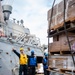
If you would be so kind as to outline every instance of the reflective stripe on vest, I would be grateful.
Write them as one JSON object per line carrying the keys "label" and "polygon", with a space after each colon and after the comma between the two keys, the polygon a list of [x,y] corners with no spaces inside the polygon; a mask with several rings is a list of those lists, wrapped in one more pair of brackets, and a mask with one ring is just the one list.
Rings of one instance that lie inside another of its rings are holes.
{"label": "reflective stripe on vest", "polygon": [[19,61],[20,65],[23,65],[27,64],[28,60],[27,55],[26,54],[22,55],[24,54],[20,54],[20,58]]}

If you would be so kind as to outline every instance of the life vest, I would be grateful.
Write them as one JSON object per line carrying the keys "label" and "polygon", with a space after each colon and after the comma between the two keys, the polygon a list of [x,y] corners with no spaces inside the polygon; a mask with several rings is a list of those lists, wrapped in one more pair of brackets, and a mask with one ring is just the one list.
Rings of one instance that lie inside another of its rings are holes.
{"label": "life vest", "polygon": [[20,58],[19,61],[20,65],[26,65],[28,63],[28,59],[26,54],[22,55],[24,54],[20,54]]}
{"label": "life vest", "polygon": [[30,65],[36,66],[36,58],[35,57],[31,57],[30,60],[29,66]]}

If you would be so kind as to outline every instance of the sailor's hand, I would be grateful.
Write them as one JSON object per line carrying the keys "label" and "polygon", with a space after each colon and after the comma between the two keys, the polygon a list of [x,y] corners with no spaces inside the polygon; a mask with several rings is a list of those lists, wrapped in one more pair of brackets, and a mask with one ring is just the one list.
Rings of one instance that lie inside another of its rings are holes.
{"label": "sailor's hand", "polygon": [[14,48],[12,48],[12,51],[14,51]]}

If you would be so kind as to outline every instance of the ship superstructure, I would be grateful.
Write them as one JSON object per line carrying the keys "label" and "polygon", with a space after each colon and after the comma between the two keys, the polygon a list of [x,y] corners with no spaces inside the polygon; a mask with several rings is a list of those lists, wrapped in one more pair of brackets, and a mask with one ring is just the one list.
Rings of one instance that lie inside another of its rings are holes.
{"label": "ship superstructure", "polygon": [[[42,48],[43,50],[42,46],[41,48],[40,39],[36,37],[37,36],[31,34],[29,29],[24,27],[23,20],[21,20],[19,24],[18,20],[16,23],[15,20],[16,19],[10,20],[9,19],[9,15],[11,14],[12,8],[10,5],[5,5],[1,6],[1,1],[3,0],[0,0],[0,75],[6,75],[4,74],[9,75],[18,75],[18,70],[19,66],[18,57],[12,52],[12,48],[15,48],[19,53],[19,48],[22,47],[24,48],[24,52],[28,55],[30,55],[31,50],[34,50],[35,54],[35,56],[40,57],[43,57],[43,53]],[[30,51],[28,51],[28,48],[30,48]],[[40,58],[41,61],[42,58]]]}

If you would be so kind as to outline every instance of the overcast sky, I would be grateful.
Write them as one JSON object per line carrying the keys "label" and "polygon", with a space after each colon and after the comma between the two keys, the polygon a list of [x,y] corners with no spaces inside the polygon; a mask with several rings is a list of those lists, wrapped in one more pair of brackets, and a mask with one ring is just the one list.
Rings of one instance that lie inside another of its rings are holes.
{"label": "overcast sky", "polygon": [[[47,34],[48,25],[47,16],[47,12],[51,7],[54,0],[4,0],[4,3],[9,4],[11,4],[13,7],[12,15],[10,16],[13,18],[17,18],[15,19],[19,20],[23,19],[24,21],[24,25],[25,27],[30,29],[31,34],[35,34],[37,38],[38,37],[39,37],[41,42],[41,44],[48,44],[47,39],[48,41]],[[56,4],[57,3],[62,0],[56,0]]]}

